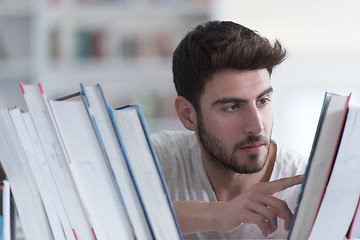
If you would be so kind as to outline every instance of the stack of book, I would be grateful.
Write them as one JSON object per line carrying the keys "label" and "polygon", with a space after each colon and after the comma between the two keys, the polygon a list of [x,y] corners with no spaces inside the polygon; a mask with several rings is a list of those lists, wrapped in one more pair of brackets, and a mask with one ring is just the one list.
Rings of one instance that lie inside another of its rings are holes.
{"label": "stack of book", "polygon": [[24,111],[18,108],[0,109],[0,160],[9,181],[26,239],[87,239],[183,239],[180,230],[163,177],[140,107],[136,105],[130,105],[115,109],[107,105],[105,97],[99,84],[86,86],[81,84],[78,93],[59,99],[48,99],[42,85],[20,85],[28,110]]}

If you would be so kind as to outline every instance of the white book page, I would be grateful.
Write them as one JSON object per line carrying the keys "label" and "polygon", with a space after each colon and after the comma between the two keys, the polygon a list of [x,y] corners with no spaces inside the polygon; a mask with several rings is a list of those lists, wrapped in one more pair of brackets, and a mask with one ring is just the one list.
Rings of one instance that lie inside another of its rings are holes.
{"label": "white book page", "polygon": [[136,179],[141,195],[144,200],[145,207],[147,211],[157,239],[179,239],[179,234],[177,228],[163,185],[152,154],[139,117],[136,109],[132,108],[127,108],[119,110],[115,110],[114,113],[118,126],[128,157],[129,162]]}
{"label": "white book page", "polygon": [[360,108],[349,108],[349,110],[343,134],[338,152],[328,185],[309,239],[315,240],[320,239],[341,239],[346,236],[348,230],[355,212],[360,194],[360,149],[359,145],[360,129]]}
{"label": "white book page", "polygon": [[132,239],[133,235],[130,223],[121,203],[121,199],[117,192],[114,180],[106,164],[105,159],[91,122],[84,104],[82,101],[49,101],[61,136],[70,161],[70,167],[78,190],[83,203],[87,210],[88,214],[96,235],[98,239]]}
{"label": "white book page", "polygon": [[[60,194],[55,182],[54,176],[52,174],[40,141],[35,127],[31,118],[30,113],[26,112],[21,115],[22,116],[35,152],[33,153],[35,157],[30,162],[32,169],[37,180],[40,192],[44,196],[42,201],[51,201],[51,203],[46,203],[53,205],[54,208],[61,224],[62,229],[67,240],[76,239],[73,231],[63,202],[62,202]],[[51,216],[48,212],[48,217],[50,221]],[[56,234],[56,239],[58,236]]]}
{"label": "white book page", "polygon": [[[0,109],[0,161],[9,181],[18,211],[18,212],[25,235],[29,239],[37,239],[41,240],[54,239],[40,197],[36,184],[27,161],[25,152],[20,139],[17,133],[7,109]],[[33,226],[36,221],[37,227]]]}
{"label": "white book page", "polygon": [[30,170],[33,175],[38,189],[52,230],[54,236],[56,236],[56,239],[66,239],[62,230],[61,222],[56,210],[54,203],[53,198],[49,191],[48,184],[40,170],[40,168],[37,163],[37,159],[42,157],[37,154],[32,141],[29,136],[27,129],[22,118],[20,110],[17,108],[9,111],[10,115],[20,139],[24,149],[27,156],[27,160],[30,167],[29,171]]}
{"label": "white book page", "polygon": [[53,122],[53,118],[50,111],[45,93],[41,92],[38,86],[34,85],[24,85],[24,97],[30,113],[37,131],[53,176],[63,202],[72,227],[78,239],[95,239],[92,229],[81,202],[73,181],[68,165],[66,157],[64,154],[64,150],[59,139],[56,127]]}
{"label": "white book page", "polygon": [[306,174],[305,183],[305,187],[301,190],[303,191],[301,200],[296,213],[293,227],[291,233],[290,240],[303,240],[308,239],[310,232],[318,211],[327,182],[330,169],[331,169],[341,134],[342,129],[346,114],[349,96],[333,95],[333,93],[328,106],[325,113],[325,117],[322,123],[320,132],[317,141],[315,149],[312,149],[313,155],[308,173]]}
{"label": "white book page", "polygon": [[100,140],[102,143],[107,157],[121,194],[135,232],[138,239],[151,239],[152,235],[141,204],[132,179],[130,174],[118,139],[110,116],[108,110],[98,86],[84,86],[84,90],[88,103],[88,111],[95,123]]}

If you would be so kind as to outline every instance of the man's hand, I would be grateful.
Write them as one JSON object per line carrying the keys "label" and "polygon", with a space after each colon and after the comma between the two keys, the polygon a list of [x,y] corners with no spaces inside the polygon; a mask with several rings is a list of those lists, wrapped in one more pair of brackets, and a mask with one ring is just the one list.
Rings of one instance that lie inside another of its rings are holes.
{"label": "man's hand", "polygon": [[273,196],[273,194],[295,185],[301,183],[302,179],[302,175],[298,176],[285,178],[270,182],[265,182],[257,183],[247,191],[233,199],[231,201],[223,202],[218,207],[216,211],[219,218],[219,231],[225,232],[232,231],[244,224],[257,224],[264,236],[267,236],[274,232],[277,228],[277,218],[283,219],[285,222],[284,226],[286,230],[289,230],[293,214],[285,201],[279,199]]}
{"label": "man's hand", "polygon": [[285,223],[284,225],[286,230],[289,230],[293,214],[289,208],[286,202],[273,196],[274,193],[284,190],[290,187],[301,183],[302,179],[302,175],[286,178],[270,182],[261,182],[254,185],[248,190],[229,201],[217,202],[209,202],[211,203],[197,201],[181,202],[173,202],[177,217],[183,234],[188,234],[196,232],[209,231],[229,232],[234,230],[245,224],[257,224],[263,235],[267,236],[274,232],[277,228],[277,218],[283,219]]}

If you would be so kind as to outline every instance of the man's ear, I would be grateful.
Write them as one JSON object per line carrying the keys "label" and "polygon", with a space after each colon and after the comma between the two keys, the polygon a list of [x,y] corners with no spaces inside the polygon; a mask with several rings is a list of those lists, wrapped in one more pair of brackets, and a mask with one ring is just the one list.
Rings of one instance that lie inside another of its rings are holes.
{"label": "man's ear", "polygon": [[195,109],[191,103],[185,98],[181,96],[178,96],[175,100],[174,105],[175,103],[175,108],[177,112],[179,118],[185,128],[192,131],[195,131],[197,126],[196,116],[196,112]]}

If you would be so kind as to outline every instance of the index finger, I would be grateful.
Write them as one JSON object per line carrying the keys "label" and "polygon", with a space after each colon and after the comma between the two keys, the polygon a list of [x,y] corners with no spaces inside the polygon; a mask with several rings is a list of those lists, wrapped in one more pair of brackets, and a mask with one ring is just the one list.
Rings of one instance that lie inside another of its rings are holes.
{"label": "index finger", "polygon": [[266,191],[269,194],[273,194],[280,191],[284,190],[295,185],[297,185],[301,183],[303,178],[303,175],[295,175],[297,176],[288,177],[272,181],[267,184]]}

